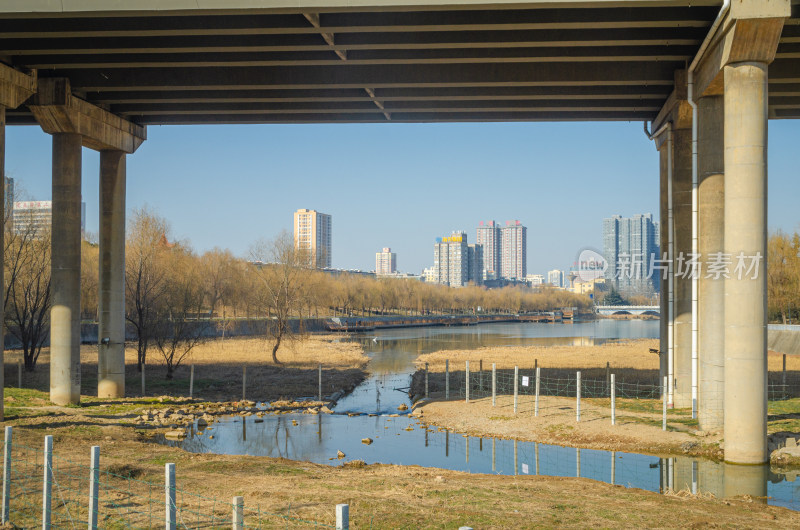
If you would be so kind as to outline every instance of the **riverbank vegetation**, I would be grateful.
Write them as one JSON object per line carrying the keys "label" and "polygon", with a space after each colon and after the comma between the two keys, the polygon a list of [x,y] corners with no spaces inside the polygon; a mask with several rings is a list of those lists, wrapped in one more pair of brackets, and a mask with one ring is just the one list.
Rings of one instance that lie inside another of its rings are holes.
{"label": "riverbank vegetation", "polygon": [[[277,516],[261,519],[264,526],[298,528],[279,514],[330,525],[334,523],[336,503],[349,503],[351,528],[455,528],[469,525],[476,528],[629,527],[645,528],[722,526],[747,528],[771,526],[789,528],[800,526],[800,513],[764,503],[762,498],[717,499],[707,494],[692,495],[686,490],[667,495],[581,478],[476,474],[413,466],[367,465],[347,461],[336,467],[276,458],[238,455],[193,454],[174,447],[152,443],[145,432],[120,423],[124,420],[97,405],[80,409],[62,408],[53,416],[25,418],[14,422],[15,447],[34,447],[33,457],[39,458],[43,432],[54,435],[54,455],[58,462],[89,463],[89,447],[101,443],[101,470],[136,478],[135,482],[116,478],[116,488],[131,487],[125,494],[124,513],[148,513],[152,496],[154,518],[163,518],[163,485],[160,498],[147,492],[139,496],[137,486],[144,483],[163,484],[165,462],[175,462],[180,505],[195,514],[215,513],[221,518],[230,516],[230,499],[235,495],[243,496],[247,512],[245,524],[252,524],[257,509]],[[41,509],[41,498],[31,494],[31,510]],[[101,515],[115,509],[115,503],[101,504]],[[113,480],[104,474],[102,480]]]}
{"label": "riverbank vegetation", "polygon": [[[358,342],[342,341],[339,337],[328,335],[315,335],[290,344],[283,349],[283,363],[273,363],[270,355],[271,343],[263,338],[238,338],[216,339],[199,344],[192,352],[191,361],[175,370],[171,379],[165,377],[168,368],[163,360],[153,356],[152,364],[145,364],[145,396],[189,396],[190,365],[194,365],[193,397],[214,401],[226,401],[242,399],[243,368],[246,368],[247,398],[251,400],[272,400],[284,398],[316,397],[318,392],[318,364],[323,365],[323,395],[328,396],[340,390],[348,391],[365,379],[368,359],[362,346]],[[81,345],[81,383],[83,396],[96,395],[97,377],[97,347],[93,345]],[[49,392],[49,347],[43,347],[38,370],[23,373],[22,388]],[[137,351],[134,343],[129,343],[126,349],[126,397],[141,397],[141,375],[137,368]],[[17,363],[20,358],[20,350],[5,351],[5,380],[7,385],[18,386]]]}

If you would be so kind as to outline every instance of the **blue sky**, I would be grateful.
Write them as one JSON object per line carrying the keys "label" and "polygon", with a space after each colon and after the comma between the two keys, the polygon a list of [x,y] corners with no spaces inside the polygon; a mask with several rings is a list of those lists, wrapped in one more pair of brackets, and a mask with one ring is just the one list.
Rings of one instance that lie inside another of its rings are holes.
{"label": "blue sky", "polygon": [[[128,161],[128,210],[147,204],[170,221],[174,237],[189,240],[199,252],[219,245],[245,257],[252,242],[291,229],[294,209],[311,208],[333,215],[333,266],[373,270],[375,252],[386,246],[393,247],[401,271],[417,272],[432,264],[434,238],[464,229],[472,243],[479,220],[521,220],[528,228],[528,273],[544,273],[551,268],[568,268],[582,246],[601,246],[601,218],[615,214],[658,213],[658,158],[654,145],[644,136],[640,122],[604,123],[519,123],[318,125],[149,126],[148,139]],[[799,230],[800,168],[796,160],[800,139],[800,120],[770,121],[769,182],[769,228]],[[30,199],[50,200],[51,139],[37,127],[7,127],[6,173],[17,180]],[[82,193],[87,206],[87,230],[98,230],[98,153],[84,149]]]}

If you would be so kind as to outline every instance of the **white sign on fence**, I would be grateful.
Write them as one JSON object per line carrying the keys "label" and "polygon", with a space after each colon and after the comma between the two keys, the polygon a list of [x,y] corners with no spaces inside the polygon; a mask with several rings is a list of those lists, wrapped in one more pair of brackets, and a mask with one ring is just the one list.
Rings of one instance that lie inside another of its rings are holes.
{"label": "white sign on fence", "polygon": [[522,463],[522,470],[523,474],[527,474],[529,473],[529,469],[528,464],[524,463]]}
{"label": "white sign on fence", "polygon": [[522,376],[522,386],[529,386],[529,376]]}

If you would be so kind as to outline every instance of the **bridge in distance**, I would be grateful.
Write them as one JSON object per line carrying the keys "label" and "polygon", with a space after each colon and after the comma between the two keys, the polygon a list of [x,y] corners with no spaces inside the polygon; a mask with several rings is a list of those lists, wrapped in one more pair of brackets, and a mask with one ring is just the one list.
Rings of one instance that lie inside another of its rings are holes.
{"label": "bridge in distance", "polygon": [[[53,255],[51,333],[51,400],[61,404],[79,401],[80,171],[82,146],[100,151],[100,327],[98,395],[110,397],[124,396],[124,249],[126,158],[146,139],[146,125],[237,123],[330,123],[488,121],[643,121],[660,154],[661,246],[672,256],[684,253],[766,256],[766,125],[769,118],[800,118],[800,6],[797,0],[589,0],[576,2],[543,0],[145,0],[134,2],[83,0],[0,0],[0,171],[4,158],[4,125],[38,125],[53,136]],[[670,269],[662,284],[661,327],[662,372],[671,406],[691,408],[704,430],[725,429],[725,460],[738,463],[766,462],[766,275],[716,281],[679,275]]]}

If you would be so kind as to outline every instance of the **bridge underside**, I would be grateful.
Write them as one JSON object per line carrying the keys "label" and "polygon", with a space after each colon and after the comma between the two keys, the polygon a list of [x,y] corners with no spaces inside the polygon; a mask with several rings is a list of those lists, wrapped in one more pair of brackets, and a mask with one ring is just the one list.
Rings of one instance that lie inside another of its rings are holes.
{"label": "bridge underside", "polygon": [[[186,2],[160,2],[157,10],[140,9],[96,11],[96,2],[75,0],[58,3],[10,0],[21,12],[0,13],[0,61],[20,69],[37,69],[40,78],[68,77],[74,95],[139,124],[360,122],[654,120],[672,90],[675,72],[691,61],[719,10],[719,1],[630,1],[560,4],[545,2],[390,2],[394,7],[381,7],[385,2],[307,2],[308,8],[290,7],[304,2],[199,2],[205,9],[185,8]],[[800,9],[795,4],[792,18],[787,20],[769,76],[769,113],[772,118],[800,117]],[[7,112],[9,124],[36,123],[33,114],[24,106]],[[234,9],[240,3],[251,9]]]}

